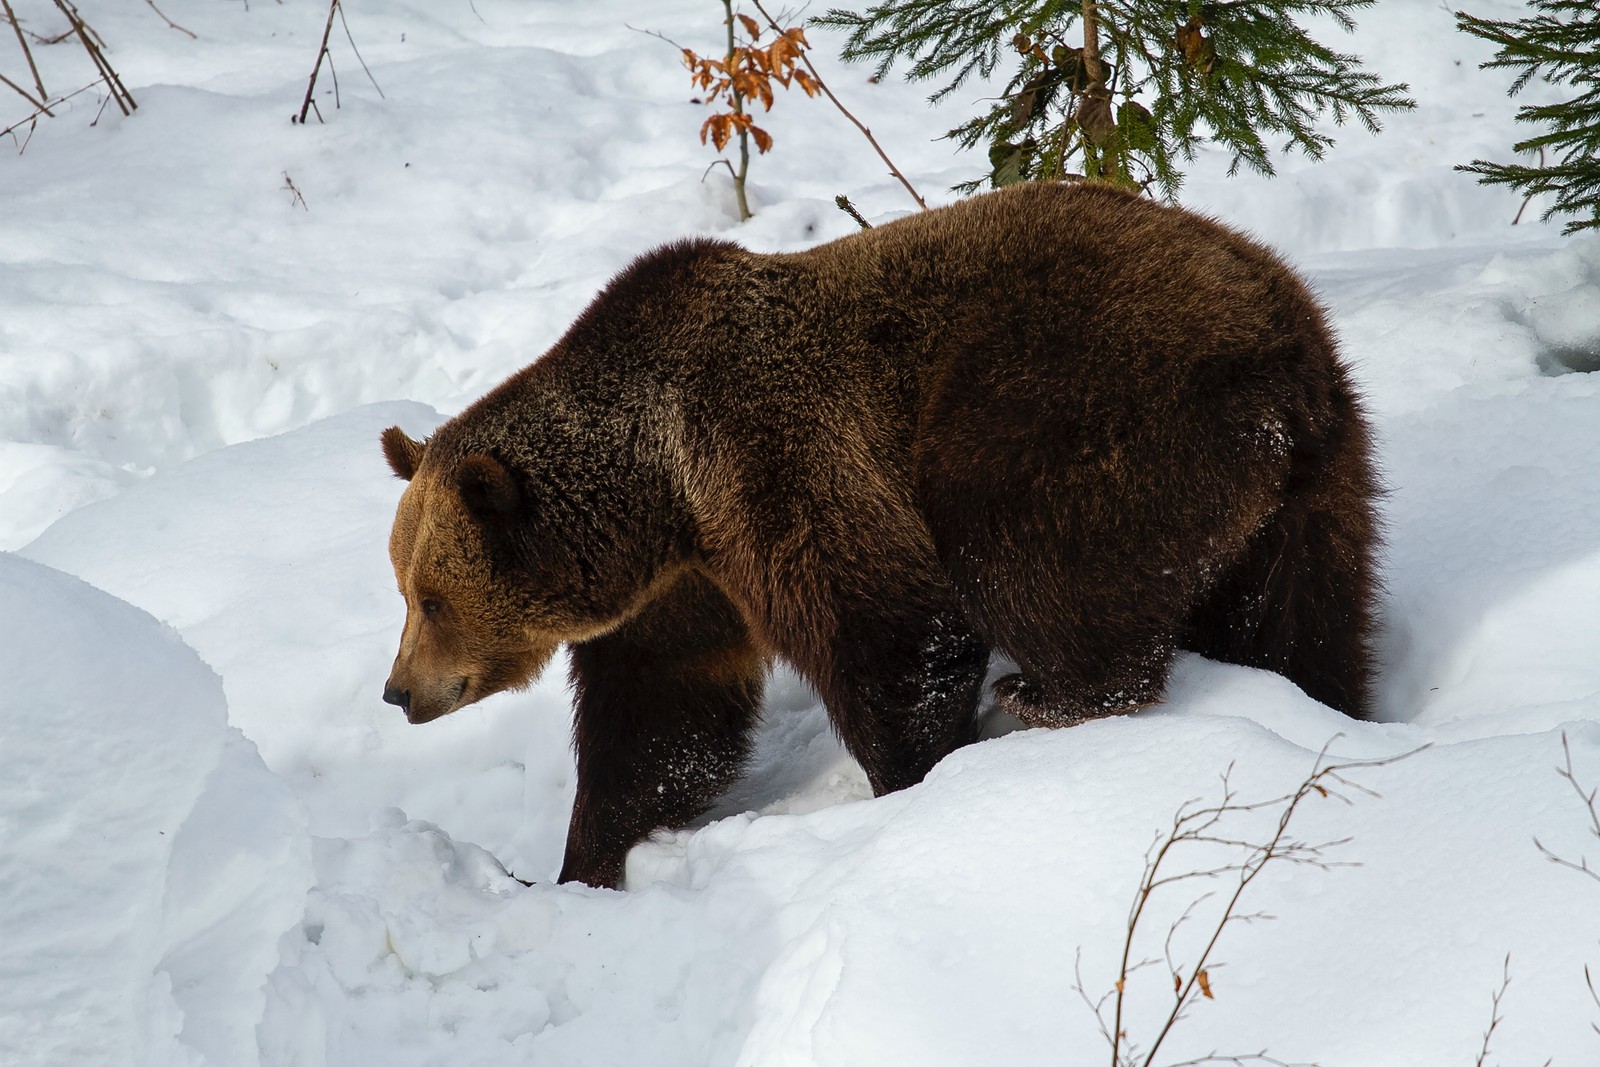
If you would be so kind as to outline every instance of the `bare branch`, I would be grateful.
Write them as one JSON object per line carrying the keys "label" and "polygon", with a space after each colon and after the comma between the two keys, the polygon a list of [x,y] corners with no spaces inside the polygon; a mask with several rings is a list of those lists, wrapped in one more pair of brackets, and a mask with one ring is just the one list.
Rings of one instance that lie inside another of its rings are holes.
{"label": "bare branch", "polygon": [[301,192],[287,172],[285,170],[284,175],[284,188],[288,190],[292,193],[291,207],[296,205],[301,206],[304,210],[309,211],[309,208]]}
{"label": "bare branch", "polygon": [[[925,201],[887,155],[868,128],[863,124],[845,107],[828,87],[803,49],[797,55],[820,89],[836,107],[865,137],[896,178],[924,211],[928,209]],[[753,6],[764,17],[771,28],[780,34],[784,31],[759,0],[752,0]]]}
{"label": "bare branch", "polygon": [[1503,976],[1502,983],[1492,996],[1491,1005],[1491,1019],[1483,1037],[1483,1042],[1473,1067],[1487,1067],[1487,1058],[1493,1034],[1503,1020],[1500,1010],[1500,1005],[1510,981],[1510,973],[1509,968],[1510,956],[1508,952],[1503,964]]}
{"label": "bare branch", "polygon": [[1171,1064],[1167,1067],[1197,1067],[1204,1064],[1232,1064],[1241,1067],[1246,1064],[1266,1064],[1272,1067],[1316,1067],[1316,1064],[1294,1063],[1280,1060],[1269,1055],[1264,1051],[1248,1054],[1222,1054],[1214,1052],[1204,1056]]}
{"label": "bare branch", "polygon": [[628,23],[624,22],[623,25],[628,29],[632,31],[655,37],[665,42],[682,51],[689,51],[680,44],[664,34],[658,31],[635,27]]}
{"label": "bare branch", "polygon": [[157,15],[162,18],[170,28],[188,35],[191,39],[198,39],[196,34],[192,31],[174,22],[163,12],[158,8],[153,0],[146,0],[146,2]]}
{"label": "bare branch", "polygon": [[111,95],[124,115],[129,115],[139,107],[103,53],[103,40],[84,20],[69,0],[54,0],[57,7],[68,18],[73,30],[103,78]]}
{"label": "bare branch", "polygon": [[[43,102],[48,100],[49,95],[43,84],[30,49],[25,38],[20,24],[8,0],[0,0],[0,6],[5,12],[14,30],[33,78],[39,99],[36,106],[46,114],[51,114]],[[16,90],[26,96],[20,88]],[[12,83],[7,81],[14,88],[18,88]]]}
{"label": "bare branch", "polygon": [[353,52],[356,54],[358,61],[379,95],[380,99],[386,99],[385,95],[375,79],[360,53],[348,26],[342,4],[335,4],[339,12],[339,17]]}
{"label": "bare branch", "polygon": [[[1585,790],[1578,781],[1574,770],[1569,739],[1564,730],[1561,736],[1563,763],[1555,769],[1558,776],[1566,780],[1583,804],[1588,815],[1590,825],[1587,829],[1590,835],[1600,839],[1600,808],[1597,804],[1597,796],[1600,792],[1600,788]],[[1600,881],[1600,872],[1590,866],[1587,855],[1580,855],[1577,861],[1571,860],[1551,850],[1535,836],[1534,843],[1539,852],[1552,863]]]}
{"label": "bare branch", "polygon": [[1600,787],[1585,792],[1577,780],[1573,767],[1569,738],[1563,730],[1561,738],[1565,764],[1557,770],[1558,775],[1567,780],[1584,804],[1590,818],[1590,832],[1600,839],[1600,808],[1597,808],[1597,794],[1600,794]]}
{"label": "bare branch", "polygon": [[[1428,746],[1377,759],[1328,763],[1328,752],[1337,735],[1317,753],[1311,772],[1293,791],[1262,801],[1241,802],[1232,784],[1232,763],[1221,774],[1222,801],[1208,805],[1197,797],[1180,804],[1165,835],[1158,833],[1145,853],[1144,871],[1130,904],[1116,980],[1110,993],[1091,1004],[1076,970],[1081,997],[1091,1007],[1111,1052],[1111,1067],[1153,1067],[1163,1043],[1199,997],[1212,998],[1211,977],[1223,964],[1210,962],[1222,934],[1231,923],[1249,923],[1273,918],[1265,911],[1243,912],[1238,908],[1244,892],[1268,865],[1299,865],[1325,870],[1357,863],[1330,859],[1328,852],[1350,842],[1350,836],[1316,843],[1289,836],[1289,827],[1297,811],[1308,798],[1333,799],[1352,804],[1352,795],[1379,796],[1375,791],[1349,777],[1350,772],[1389,765],[1417,754]],[[1189,903],[1169,928],[1163,946],[1163,958],[1173,985],[1171,1007],[1149,1046],[1137,1052],[1124,1026],[1134,942],[1152,896],[1160,889],[1193,879],[1215,879],[1232,876],[1235,880],[1197,958],[1180,964],[1173,943],[1180,929],[1194,919],[1198,908],[1218,893],[1210,890]],[[1168,873],[1178,848],[1193,845],[1234,850],[1240,858],[1205,868]],[[1276,827],[1264,843],[1224,831],[1222,824],[1242,815],[1277,810]],[[1190,1067],[1201,1064],[1287,1064],[1262,1052],[1247,1054],[1213,1053],[1169,1067]],[[1110,1023],[1105,1018],[1106,998],[1112,998]]]}
{"label": "bare branch", "polygon": [[846,195],[838,194],[835,198],[835,204],[852,218],[863,229],[871,229],[872,225],[860,213]]}
{"label": "bare branch", "polygon": [[[317,78],[322,62],[328,51],[328,42],[335,14],[340,0],[330,0],[329,10],[315,65],[311,74],[302,107],[295,121],[303,126],[313,105],[312,99]],[[317,114],[319,123],[323,121],[319,108]]]}
{"label": "bare branch", "polygon": [[[29,116],[18,121],[0,131],[0,137],[7,136],[14,136],[14,132],[25,125],[35,125],[40,116],[53,114],[47,110],[39,109]],[[103,79],[96,80],[72,92],[53,99],[49,102],[56,106],[105,83]],[[19,148],[19,153],[26,148],[27,140]],[[32,131],[30,128],[29,139],[31,140]]]}
{"label": "bare branch", "polygon": [[[1586,964],[1584,969],[1586,984],[1591,996],[1597,1007],[1600,1007],[1600,992],[1597,992],[1589,967]],[[1600,1025],[1591,1021],[1591,1028],[1598,1034],[1600,1034]]]}
{"label": "bare branch", "polygon": [[52,114],[47,105],[42,99],[37,99],[23,88],[0,73],[0,82],[12,89],[31,105],[35,108],[35,113]]}

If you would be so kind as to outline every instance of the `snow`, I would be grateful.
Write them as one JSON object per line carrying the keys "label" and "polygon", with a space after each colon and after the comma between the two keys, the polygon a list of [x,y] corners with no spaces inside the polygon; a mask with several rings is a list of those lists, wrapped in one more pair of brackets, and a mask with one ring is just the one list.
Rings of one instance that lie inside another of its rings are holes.
{"label": "snow", "polygon": [[5,787],[0,793],[0,910],[7,934],[0,944],[0,1042],[8,1062],[81,1064],[154,1063],[248,1062],[254,1053],[254,1025],[264,1007],[263,982],[276,963],[279,933],[298,919],[311,879],[309,840],[300,803],[236,728],[229,726],[219,679],[173,631],[146,613],[70,576],[7,553],[0,557],[0,592],[7,607],[6,640],[0,643],[0,674],[8,683],[0,731]]}
{"label": "snow", "polygon": [[[1335,760],[1417,755],[1349,775],[1378,794],[1307,800],[1293,831],[1348,867],[1268,866],[1241,905],[1277,918],[1228,927],[1209,970],[1212,990],[1175,1029],[1158,1062],[1266,1049],[1279,1060],[1374,1066],[1475,1062],[1510,957],[1489,1063],[1600,1062],[1584,968],[1600,967],[1600,885],[1541,856],[1600,859],[1582,798],[1559,774],[1565,735],[1580,785],[1600,786],[1600,472],[1590,458],[1600,404],[1600,239],[1566,238],[1513,197],[1450,169],[1522,137],[1503,75],[1475,69],[1489,53],[1432,0],[1391,0],[1364,10],[1350,48],[1420,101],[1377,137],[1346,128],[1326,161],[1281,158],[1277,179],[1225,175],[1226,159],[1203,153],[1183,198],[1284,250],[1318,286],[1369,399],[1388,483],[1381,723],[1350,723],[1275,675],[1181,657],[1162,707],[1051,733],[1001,721],[912,790],[875,800],[808,690],[787,672],[772,680],[753,771],[698,825],[635,848],[623,893],[555,885],[573,787],[563,664],[533,687],[416,728],[378,699],[403,619],[384,548],[400,483],[386,472],[375,438],[391,423],[419,436],[543,350],[615,270],[660,241],[710,232],[765,250],[801,249],[855,227],[831,202],[842,191],[875,223],[914,209],[862,140],[825,102],[783,98],[763,121],[777,147],[752,163],[753,221],[737,224],[724,170],[711,170],[676,49],[631,25],[704,50],[717,46],[716,4],[619,0],[593,11],[515,0],[349,4],[350,28],[384,95],[367,82],[336,25],[341,108],[319,90],[325,124],[291,125],[328,8],[312,0],[242,5],[165,0],[160,7],[200,39],[169,30],[146,5],[84,5],[141,108],[128,119],[86,92],[0,162],[0,915],[0,1062],[10,1065],[711,1064],[1038,1064],[1110,1059],[1084,998],[1110,991],[1147,848],[1187,800],[1264,799],[1294,790],[1327,744]],[[812,34],[824,75],[932,201],[982,166],[939,138],[987,88],[976,84],[935,110],[919,88],[839,65],[823,33]],[[1164,963],[1129,979],[1128,1035],[1146,1048],[1172,996]],[[1225,882],[1179,882],[1153,897],[1133,954],[1152,957],[1189,903]],[[52,90],[87,82],[82,53],[65,44],[34,49]],[[1187,970],[1217,918],[1214,895],[1173,935],[1173,958]],[[1232,821],[1229,836],[1264,841],[1276,813]],[[1187,871],[1232,861],[1199,844],[1173,857]],[[55,33],[54,8],[21,0],[26,26]],[[1483,0],[1473,13],[1515,17],[1516,4]],[[21,116],[4,95],[0,127]]]}

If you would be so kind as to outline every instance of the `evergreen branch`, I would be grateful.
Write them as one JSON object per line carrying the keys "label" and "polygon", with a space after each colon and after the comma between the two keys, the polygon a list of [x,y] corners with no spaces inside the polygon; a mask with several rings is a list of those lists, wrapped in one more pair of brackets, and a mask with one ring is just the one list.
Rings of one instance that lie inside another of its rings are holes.
{"label": "evergreen branch", "polygon": [[938,101],[964,84],[974,72],[985,78],[992,75],[1011,35],[1031,25],[1071,26],[1077,20],[1078,6],[1065,0],[1046,0],[1042,3],[1023,0],[969,0],[955,3],[946,0],[881,0],[860,14],[835,8],[812,20],[814,25],[850,31],[841,55],[848,61],[877,58],[874,77],[886,77],[897,58],[912,60],[906,76],[911,81],[928,80],[956,68],[948,83],[931,94],[930,101]]}
{"label": "evergreen branch", "polygon": [[[1383,113],[1415,107],[1405,84],[1385,84],[1355,57],[1317,42],[1296,20],[1325,16],[1347,31],[1355,25],[1353,14],[1375,0],[1227,0],[1198,4],[1186,0],[877,0],[860,13],[833,9],[813,22],[846,31],[845,60],[874,60],[880,77],[905,60],[908,80],[939,80],[930,100],[942,100],[975,74],[992,78],[1010,53],[1017,59],[1000,98],[949,133],[964,148],[988,142],[991,186],[1022,180],[1070,177],[1068,164],[1081,158],[1084,175],[1128,186],[1156,187],[1170,200],[1181,182],[1179,160],[1192,161],[1201,141],[1214,141],[1231,152],[1230,174],[1245,166],[1267,175],[1274,173],[1268,138],[1319,159],[1334,142],[1316,126],[1327,118],[1340,126],[1353,119],[1376,133]],[[1074,30],[1087,32],[1082,50],[1072,46]]]}
{"label": "evergreen branch", "polygon": [[[1557,103],[1522,106],[1516,119],[1543,130],[1512,145],[1515,152],[1538,151],[1542,159],[1536,167],[1477,160],[1456,169],[1477,175],[1482,183],[1508,185],[1529,197],[1542,193],[1554,193],[1553,203],[1541,216],[1547,220],[1559,213],[1578,217],[1566,223],[1563,233],[1600,227],[1600,9],[1587,0],[1529,0],[1536,13],[1518,21],[1486,19],[1457,11],[1457,28],[1498,46],[1494,56],[1480,67],[1518,71],[1508,92],[1515,97],[1536,77],[1549,84],[1584,88],[1576,97]],[[1549,162],[1547,148],[1557,151],[1557,162]]]}

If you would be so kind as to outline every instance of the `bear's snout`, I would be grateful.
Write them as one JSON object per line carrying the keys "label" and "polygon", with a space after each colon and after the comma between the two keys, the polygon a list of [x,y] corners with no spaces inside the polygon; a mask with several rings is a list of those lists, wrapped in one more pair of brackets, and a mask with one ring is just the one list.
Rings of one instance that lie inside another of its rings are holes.
{"label": "bear's snout", "polygon": [[409,724],[420,724],[430,722],[455,710],[463,704],[469,687],[469,678],[459,677],[435,683],[424,680],[419,684],[415,678],[405,679],[391,676],[383,691],[383,701],[403,710]]}

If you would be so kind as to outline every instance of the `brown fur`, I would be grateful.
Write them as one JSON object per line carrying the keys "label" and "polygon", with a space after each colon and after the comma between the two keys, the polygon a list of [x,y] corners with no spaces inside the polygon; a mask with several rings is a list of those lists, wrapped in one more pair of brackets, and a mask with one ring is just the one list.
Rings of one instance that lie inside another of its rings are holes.
{"label": "brown fur", "polygon": [[382,439],[391,467],[408,480],[390,547],[409,614],[386,697],[420,722],[534,677],[560,642],[572,645],[578,790],[562,878],[614,886],[628,848],[652,830],[690,820],[741,772],[769,659],[784,658],[818,689],[837,730],[879,794],[918,782],[941,757],[975,737],[974,718],[991,649],[1012,658],[1020,673],[999,687],[1004,704],[1029,723],[1059,725],[1158,701],[1176,647],[1283,672],[1315,697],[1358,717],[1368,710],[1376,485],[1362,413],[1314,298],[1274,254],[1212,221],[1101,186],[1021,185],[792,255],[758,255],[721,241],[684,241],[641,258],[615,279],[552,349],[420,444],[393,428]]}

